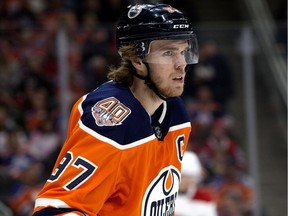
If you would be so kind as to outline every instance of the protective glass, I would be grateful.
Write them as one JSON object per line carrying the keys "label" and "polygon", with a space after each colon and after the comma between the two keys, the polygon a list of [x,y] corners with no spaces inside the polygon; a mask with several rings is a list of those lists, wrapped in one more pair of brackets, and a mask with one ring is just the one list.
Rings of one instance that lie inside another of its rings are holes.
{"label": "protective glass", "polygon": [[190,35],[189,39],[187,39],[187,35],[184,39],[182,34],[178,38],[176,34],[173,38],[166,38],[154,40],[150,42],[149,47],[143,61],[148,63],[155,64],[194,64],[198,63],[198,56],[199,58],[198,49],[198,45],[196,35]]}

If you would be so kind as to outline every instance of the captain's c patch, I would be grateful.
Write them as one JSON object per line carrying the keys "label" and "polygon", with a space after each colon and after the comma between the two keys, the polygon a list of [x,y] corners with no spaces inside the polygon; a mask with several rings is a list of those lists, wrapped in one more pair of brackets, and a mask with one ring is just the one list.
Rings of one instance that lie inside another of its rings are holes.
{"label": "captain's c patch", "polygon": [[110,97],[103,100],[97,102],[91,109],[92,114],[95,120],[95,123],[99,126],[110,126],[121,125],[122,123],[128,116],[131,112],[131,110],[114,97]]}

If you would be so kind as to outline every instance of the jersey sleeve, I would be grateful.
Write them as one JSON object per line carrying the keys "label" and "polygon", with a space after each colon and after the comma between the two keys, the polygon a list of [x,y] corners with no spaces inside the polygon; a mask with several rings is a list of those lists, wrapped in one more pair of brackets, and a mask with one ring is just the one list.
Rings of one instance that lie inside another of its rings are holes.
{"label": "jersey sleeve", "polygon": [[94,215],[99,211],[106,201],[112,194],[115,190],[120,161],[121,161],[121,151],[111,145],[107,145],[104,139],[100,140],[86,132],[82,129],[78,119],[80,119],[81,113],[78,108],[81,101],[78,101],[71,112],[70,121],[67,138],[60,153],[50,177],[38,195],[35,204],[35,215],[46,215],[44,212],[50,207],[58,209],[71,209],[72,212],[75,209],[89,215]]}

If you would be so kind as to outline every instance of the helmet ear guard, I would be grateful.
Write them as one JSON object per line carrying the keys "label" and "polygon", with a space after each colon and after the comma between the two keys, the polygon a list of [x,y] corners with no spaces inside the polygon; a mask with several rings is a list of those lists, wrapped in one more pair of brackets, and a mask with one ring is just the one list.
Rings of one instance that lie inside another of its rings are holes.
{"label": "helmet ear guard", "polygon": [[134,42],[136,50],[136,52],[137,56],[143,60],[145,57],[147,53],[147,51],[149,48],[150,41],[140,41],[142,42],[138,41],[140,42]]}

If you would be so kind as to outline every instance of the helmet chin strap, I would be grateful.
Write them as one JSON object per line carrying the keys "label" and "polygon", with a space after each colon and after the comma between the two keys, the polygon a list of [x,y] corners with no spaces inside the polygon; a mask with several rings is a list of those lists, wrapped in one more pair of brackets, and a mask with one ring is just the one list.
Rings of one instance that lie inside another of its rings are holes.
{"label": "helmet chin strap", "polygon": [[140,79],[144,80],[146,85],[161,99],[165,101],[167,101],[174,98],[175,97],[164,97],[164,96],[160,94],[159,90],[152,80],[151,81],[150,72],[150,68],[148,63],[144,62],[143,62],[145,65],[147,69],[147,75],[146,77],[139,75],[135,70],[135,76],[139,78]]}

